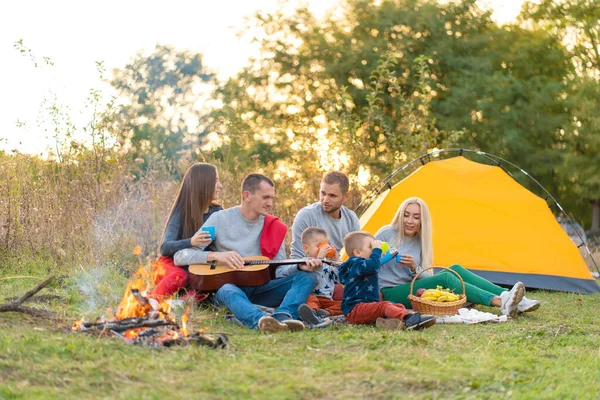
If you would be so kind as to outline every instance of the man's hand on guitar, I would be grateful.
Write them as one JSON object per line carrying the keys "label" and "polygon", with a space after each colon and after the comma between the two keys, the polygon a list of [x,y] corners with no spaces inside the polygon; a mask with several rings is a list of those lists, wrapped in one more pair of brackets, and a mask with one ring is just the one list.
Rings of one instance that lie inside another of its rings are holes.
{"label": "man's hand on guitar", "polygon": [[298,268],[304,271],[311,272],[315,271],[316,270],[322,266],[322,261],[318,259],[308,259],[305,264],[300,264]]}
{"label": "man's hand on guitar", "polygon": [[226,252],[212,252],[208,255],[212,255],[212,260],[209,259],[209,261],[215,260],[216,261],[225,264],[230,267],[236,269],[240,269],[244,267],[244,261],[242,257],[238,253],[234,251],[230,251]]}

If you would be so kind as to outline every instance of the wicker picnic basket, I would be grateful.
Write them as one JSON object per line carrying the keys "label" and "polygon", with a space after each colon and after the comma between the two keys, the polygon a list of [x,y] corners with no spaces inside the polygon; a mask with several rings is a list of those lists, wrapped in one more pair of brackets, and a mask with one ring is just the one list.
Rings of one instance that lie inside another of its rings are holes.
{"label": "wicker picnic basket", "polygon": [[418,279],[419,275],[428,270],[433,269],[433,267],[422,269],[414,278],[411,283],[410,290],[408,298],[412,305],[414,310],[424,315],[433,315],[440,316],[457,314],[462,305],[466,302],[465,287],[464,282],[458,273],[448,268],[442,267],[435,267],[438,268],[443,268],[454,274],[460,279],[462,286],[462,294],[459,295],[459,300],[452,302],[438,302],[424,299],[413,295],[413,290],[414,282]]}

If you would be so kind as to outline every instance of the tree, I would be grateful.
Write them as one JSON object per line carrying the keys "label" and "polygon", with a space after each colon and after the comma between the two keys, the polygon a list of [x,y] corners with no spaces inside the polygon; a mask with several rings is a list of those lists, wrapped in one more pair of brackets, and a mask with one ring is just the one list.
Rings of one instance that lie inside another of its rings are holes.
{"label": "tree", "polygon": [[[491,20],[489,12],[480,9],[474,0],[455,2],[392,0],[382,1],[348,0],[343,17],[330,16],[319,22],[304,8],[292,15],[259,13],[253,22],[261,29],[262,56],[220,88],[219,97],[224,105],[205,125],[212,132],[227,136],[230,146],[243,149],[239,154],[255,154],[263,161],[276,163],[280,161],[274,152],[300,165],[311,153],[316,155],[317,170],[341,166],[350,170],[367,166],[374,175],[384,175],[408,157],[446,143],[465,126],[468,130],[462,139],[462,145],[495,152],[528,169],[547,186],[555,185],[559,130],[568,117],[561,94],[564,90],[564,77],[572,70],[561,42],[544,31],[514,27],[500,28]],[[426,61],[427,71],[420,72],[419,57]],[[418,140],[410,135],[427,130],[427,135]]]}
{"label": "tree", "polygon": [[576,72],[567,76],[568,85],[564,94],[570,117],[562,126],[560,132],[560,149],[562,149],[563,164],[559,174],[562,181],[562,191],[570,198],[568,202],[582,210],[576,215],[591,226],[591,233],[600,233],[600,161],[600,118],[597,111],[600,107],[600,4],[593,0],[544,0],[534,3],[525,3],[521,17],[546,29],[559,40],[566,44],[571,62]]}
{"label": "tree", "polygon": [[110,83],[118,92],[118,102],[114,113],[109,116],[113,129],[131,158],[146,163],[159,159],[166,160],[168,167],[172,168],[176,162],[180,151],[191,148],[201,131],[199,126],[201,114],[202,84],[212,83],[213,75],[207,71],[203,64],[201,55],[187,51],[177,51],[171,47],[158,45],[152,54],[148,56],[141,54],[136,55],[132,62],[121,69],[115,69]]}
{"label": "tree", "polygon": [[[596,80],[591,78],[581,78],[569,97],[572,110],[573,118],[564,131],[565,141],[565,150],[563,176],[567,190],[575,197],[581,207],[585,210],[591,205],[591,216],[588,211],[585,221],[590,225],[589,234],[600,234],[600,117],[598,113],[600,106],[600,86]],[[585,200],[590,204],[584,204]]]}

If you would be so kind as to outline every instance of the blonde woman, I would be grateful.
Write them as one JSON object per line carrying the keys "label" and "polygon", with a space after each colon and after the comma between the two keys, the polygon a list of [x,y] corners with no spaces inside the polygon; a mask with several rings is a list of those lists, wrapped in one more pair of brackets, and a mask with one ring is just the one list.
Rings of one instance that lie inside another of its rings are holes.
{"label": "blonde woman", "polygon": [[[416,274],[423,269],[432,266],[433,260],[432,233],[432,225],[429,210],[426,203],[418,197],[412,197],[404,201],[400,206],[390,225],[385,226],[378,231],[374,238],[382,241],[386,241],[399,250],[399,256],[383,265],[379,273],[379,279],[380,289],[384,300],[402,304],[409,308],[412,307],[408,298],[411,282]],[[465,284],[465,288],[468,301],[477,304],[498,307],[504,315],[514,317],[519,313],[537,310],[541,303],[536,300],[531,300],[524,297],[525,289],[523,283],[517,282],[510,291],[496,285],[456,264],[449,268],[461,276]],[[445,288],[454,289],[458,294],[462,289],[461,281],[453,274],[445,270],[434,275],[430,274],[431,270],[420,275],[414,286],[416,290],[420,288],[435,288],[439,285]]]}

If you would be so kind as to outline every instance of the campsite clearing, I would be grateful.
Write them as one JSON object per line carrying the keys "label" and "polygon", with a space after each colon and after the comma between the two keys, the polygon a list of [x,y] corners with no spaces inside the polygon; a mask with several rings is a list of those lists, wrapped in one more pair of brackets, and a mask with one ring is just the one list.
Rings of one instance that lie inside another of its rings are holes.
{"label": "campsite clearing", "polygon": [[[470,326],[462,325],[438,325],[422,332],[382,331],[372,327],[337,326],[329,329],[266,335],[235,326],[225,321],[220,310],[205,306],[193,310],[192,327],[230,333],[231,347],[225,351],[202,347],[165,348],[159,349],[128,345],[118,340],[68,332],[65,328],[76,318],[70,306],[55,301],[47,307],[66,317],[62,324],[13,313],[0,314],[0,398],[14,399],[51,398],[146,398],[367,398],[568,398],[591,399],[600,397],[600,319],[597,314],[600,295],[583,295],[538,291],[530,296],[542,300],[543,306],[537,311],[507,323]],[[7,281],[2,283],[3,294],[12,291]]]}

